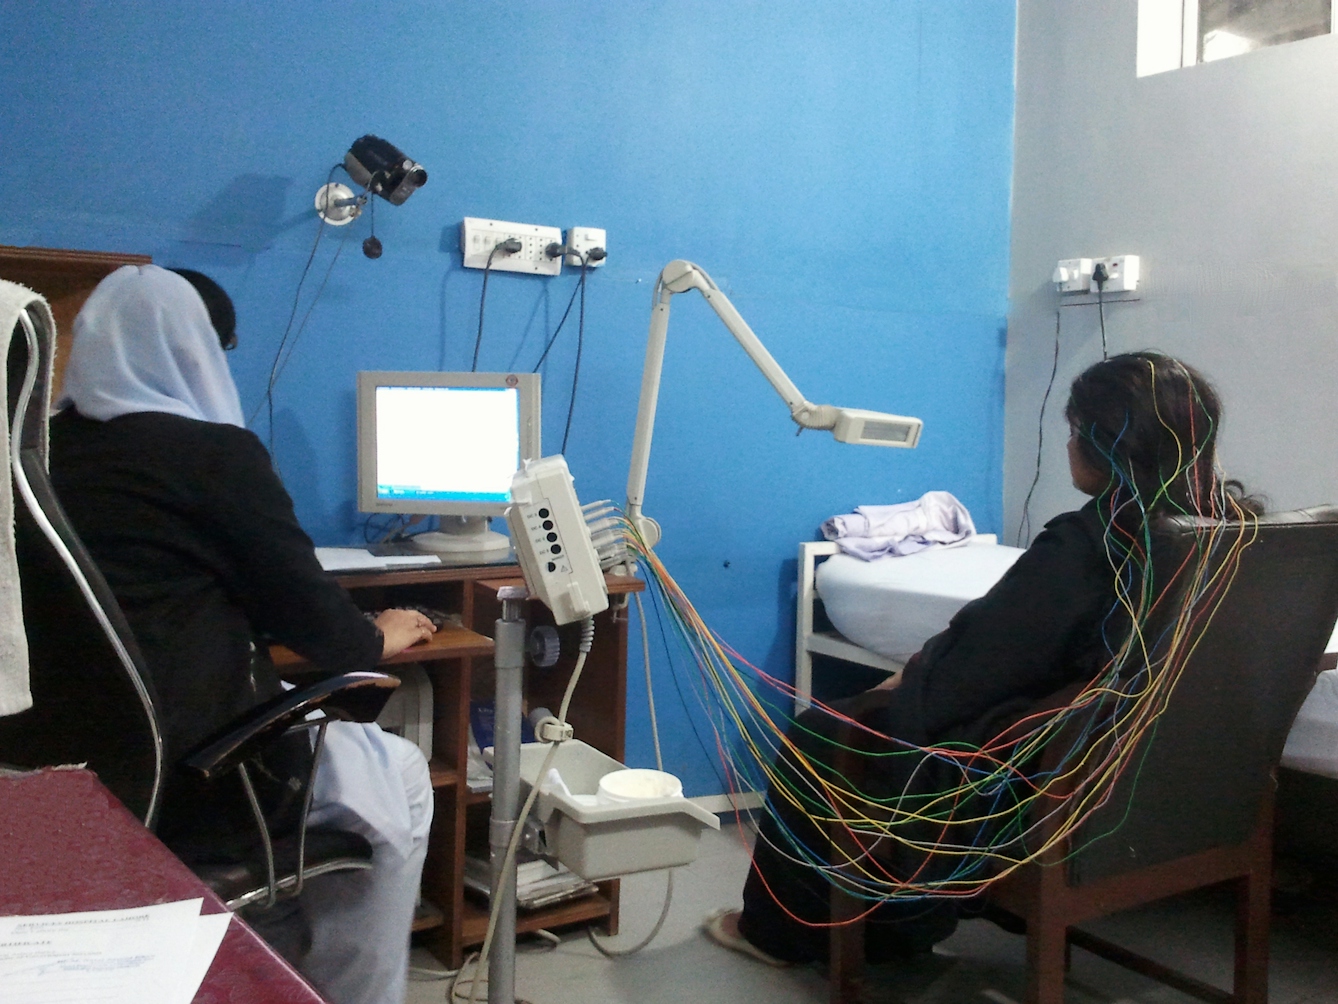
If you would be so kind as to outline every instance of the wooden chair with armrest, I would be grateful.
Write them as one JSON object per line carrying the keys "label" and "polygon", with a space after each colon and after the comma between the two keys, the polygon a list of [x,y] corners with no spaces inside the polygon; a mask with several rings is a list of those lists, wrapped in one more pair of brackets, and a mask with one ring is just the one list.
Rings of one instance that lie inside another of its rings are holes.
{"label": "wooden chair with armrest", "polygon": [[[16,553],[29,655],[32,708],[0,720],[0,764],[24,768],[76,763],[87,764],[127,808],[152,829],[157,825],[165,782],[235,783],[252,788],[246,764],[292,728],[323,730],[323,723],[305,721],[315,711],[327,718],[372,722],[399,680],[377,673],[351,673],[293,691],[243,716],[178,764],[165,764],[156,696],[136,641],[112,592],[64,514],[47,475],[46,430],[53,335],[35,310],[20,317],[7,358]],[[371,848],[363,836],[342,831],[304,827],[315,760],[303,790],[294,798],[303,810],[289,833],[271,833],[264,813],[255,812],[258,829],[245,854],[215,855],[196,870],[231,908],[276,902],[279,896],[298,893],[304,879],[333,870],[370,868]],[[233,773],[236,781],[219,781]]]}
{"label": "wooden chair with armrest", "polygon": [[[988,906],[1022,921],[1026,932],[1026,1004],[1062,1004],[1069,946],[1076,945],[1200,999],[1238,1004],[1266,1003],[1273,796],[1276,772],[1290,725],[1315,680],[1324,648],[1338,613],[1338,507],[1264,516],[1216,615],[1204,628],[1167,705],[1135,754],[1136,767],[1119,775],[1105,804],[1086,818],[1066,840],[988,886]],[[1236,891],[1234,984],[1230,993],[1080,929],[1078,924],[1180,893],[1230,883]],[[861,1000],[862,926],[858,921],[832,929],[832,1002]],[[1186,553],[1205,521],[1184,517],[1169,521],[1163,532],[1178,553]],[[832,895],[833,920],[857,918],[862,906],[835,884]],[[1055,817],[1040,824],[1053,834],[1062,821]]]}

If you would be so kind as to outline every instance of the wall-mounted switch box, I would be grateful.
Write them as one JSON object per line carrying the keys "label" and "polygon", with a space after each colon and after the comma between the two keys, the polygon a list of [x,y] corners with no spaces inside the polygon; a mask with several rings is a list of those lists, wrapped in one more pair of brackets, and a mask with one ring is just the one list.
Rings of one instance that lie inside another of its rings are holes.
{"label": "wall-mounted switch box", "polygon": [[1084,293],[1088,291],[1094,265],[1093,259],[1089,258],[1059,260],[1052,278],[1059,293]]}
{"label": "wall-mounted switch box", "polygon": [[[561,272],[562,256],[549,258],[545,252],[550,244],[562,244],[562,234],[559,228],[467,217],[461,223],[461,248],[464,267],[482,269],[488,266],[489,255],[492,255],[490,271],[508,271],[544,275],[557,275]],[[521,244],[521,251],[509,254],[499,250],[493,253],[498,244],[511,238],[517,238]]]}
{"label": "wall-mounted switch box", "polygon": [[[579,252],[579,254],[568,253],[565,264],[580,268],[582,255],[595,248],[601,248],[607,253],[606,233],[604,229],[585,227],[570,227],[567,232],[566,245],[571,252]],[[587,260],[587,267],[593,268],[603,265],[606,258]]]}
{"label": "wall-mounted switch box", "polygon": [[[1093,268],[1097,262],[1104,266],[1107,277],[1102,289],[1102,293],[1131,292],[1137,290],[1140,278],[1140,257],[1136,255],[1120,255],[1095,260]],[[1098,292],[1098,286],[1094,279],[1090,284],[1090,292]]]}

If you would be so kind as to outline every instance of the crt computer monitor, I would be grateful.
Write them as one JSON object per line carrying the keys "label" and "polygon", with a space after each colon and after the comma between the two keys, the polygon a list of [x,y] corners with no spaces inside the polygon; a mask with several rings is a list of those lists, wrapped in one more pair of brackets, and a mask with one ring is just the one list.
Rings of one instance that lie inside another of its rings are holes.
{"label": "crt computer monitor", "polygon": [[359,372],[358,377],[358,499],[362,512],[440,516],[442,532],[414,536],[413,544],[425,550],[484,554],[507,550],[507,538],[487,530],[487,518],[503,515],[510,502],[511,479],[523,460],[540,458],[540,377],[536,374],[448,372]]}

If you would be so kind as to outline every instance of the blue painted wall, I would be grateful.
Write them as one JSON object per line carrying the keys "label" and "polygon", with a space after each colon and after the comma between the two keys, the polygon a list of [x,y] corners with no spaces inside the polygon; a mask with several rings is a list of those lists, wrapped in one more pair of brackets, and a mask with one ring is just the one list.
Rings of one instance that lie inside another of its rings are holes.
{"label": "blue painted wall", "polygon": [[[210,4],[2,1],[5,22],[25,25],[0,62],[1,243],[148,252],[160,263],[201,268],[225,283],[238,303],[241,346],[232,359],[246,410],[255,409],[317,228],[310,200],[353,138],[370,131],[388,138],[429,168],[430,183],[401,208],[381,203],[375,217],[386,255],[370,262],[358,250],[367,222],[325,234],[301,310],[345,235],[348,239],[276,393],[275,455],[303,523],[318,543],[354,542],[362,531],[354,500],[354,373],[360,369],[469,368],[482,273],[461,268],[456,227],[464,215],[608,229],[610,261],[589,279],[585,354],[568,456],[582,499],[622,498],[654,277],[665,262],[682,256],[708,269],[809,399],[922,416],[926,430],[917,452],[844,447],[815,432],[796,439],[783,406],[698,297],[675,302],[646,506],[666,529],[660,553],[713,627],[755,662],[783,677],[792,673],[794,547],[826,517],[861,503],[895,502],[947,488],[969,505],[983,531],[1000,529],[1003,358],[1013,106],[1014,4],[1008,0],[529,2]],[[543,279],[502,273],[490,279],[481,369],[531,368],[574,286],[574,274]],[[720,790],[661,663],[655,673],[669,763],[693,795]],[[545,445],[560,444],[576,344],[567,330],[545,367]],[[628,760],[650,763],[642,680],[633,663]]]}

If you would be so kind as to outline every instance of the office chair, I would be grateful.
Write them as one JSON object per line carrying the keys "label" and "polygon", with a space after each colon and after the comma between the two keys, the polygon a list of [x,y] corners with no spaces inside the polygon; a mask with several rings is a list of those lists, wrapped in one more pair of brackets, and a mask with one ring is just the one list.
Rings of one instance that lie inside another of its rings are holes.
{"label": "office chair", "polygon": [[[11,442],[9,458],[15,498],[15,544],[29,655],[33,708],[0,720],[0,763],[26,768],[85,762],[117,798],[151,829],[157,824],[167,777],[194,777],[204,786],[235,774],[258,828],[246,853],[200,854],[188,862],[232,910],[251,905],[273,906],[281,895],[297,895],[306,879],[332,871],[371,868],[371,846],[360,834],[305,826],[316,756],[297,800],[301,809],[292,833],[274,834],[256,796],[248,763],[292,728],[315,728],[317,754],[329,719],[372,722],[399,680],[379,673],[346,674],[289,692],[249,712],[175,765],[165,765],[153,683],[120,606],[62,510],[47,475],[47,426],[54,333],[36,312],[24,312],[15,329],[6,364]],[[322,721],[305,722],[314,711],[325,713]]]}
{"label": "office chair", "polygon": [[[1138,751],[1139,769],[1121,773],[1107,801],[1068,838],[1040,857],[990,885],[985,894],[988,910],[1014,929],[1025,929],[1027,969],[1026,1004],[1062,1004],[1070,945],[1078,946],[1202,1000],[1242,1004],[1266,1004],[1273,802],[1277,771],[1287,733],[1320,668],[1320,659],[1338,613],[1338,507],[1263,516],[1257,539],[1242,553],[1239,570],[1216,614],[1203,631],[1162,714]],[[1077,924],[1174,895],[1225,883],[1236,890],[1234,990],[1224,991],[1078,928]],[[831,929],[831,1001],[859,1001],[864,941],[861,921]],[[1182,516],[1168,522],[1164,532],[1175,553],[1185,554],[1205,520]],[[858,916],[866,907],[837,886],[832,889],[832,918],[838,922]],[[1063,821],[1056,818],[1039,822],[1052,835]],[[1046,706],[1063,707],[1064,695],[1056,695]]]}

